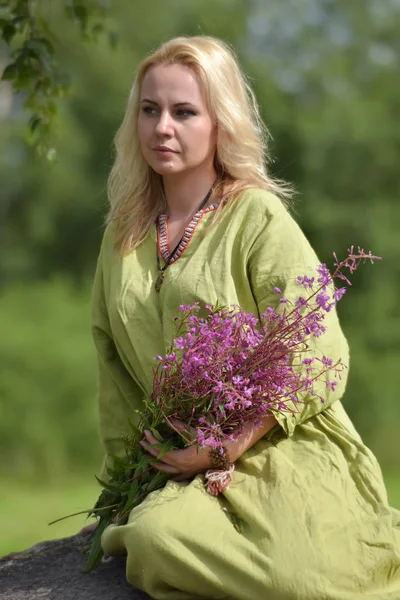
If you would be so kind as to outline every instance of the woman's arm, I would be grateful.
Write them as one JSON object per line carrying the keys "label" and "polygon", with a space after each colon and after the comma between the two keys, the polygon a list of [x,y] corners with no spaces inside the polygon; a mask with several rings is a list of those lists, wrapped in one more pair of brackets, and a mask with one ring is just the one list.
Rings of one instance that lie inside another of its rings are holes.
{"label": "woman's arm", "polygon": [[244,431],[236,440],[225,444],[229,457],[232,462],[236,462],[240,456],[256,443],[278,423],[274,415],[270,415],[261,419],[261,427],[256,427],[251,423],[244,427]]}
{"label": "woman's arm", "polygon": [[98,261],[92,289],[91,312],[91,324],[92,334],[97,353],[98,365],[98,402],[101,439],[106,453],[100,476],[104,481],[108,479],[107,469],[110,454],[121,455],[125,454],[125,446],[122,436],[130,433],[129,419],[135,421],[137,417],[135,411],[141,408],[143,393],[123,362],[118,352],[114,339],[111,328],[106,300],[104,270],[104,262],[107,257],[104,248],[104,238]]}
{"label": "woman's arm", "polygon": [[[182,450],[176,450],[165,453],[163,456],[153,463],[153,466],[159,470],[175,476],[174,479],[178,481],[190,478],[209,469],[213,466],[207,449],[202,450],[195,446],[191,446]],[[264,435],[278,423],[273,415],[264,417],[261,421],[261,426],[256,428],[253,424],[248,424],[244,429],[243,433],[233,441],[227,441],[224,445],[226,449],[229,459],[232,463],[236,462],[244,452],[245,452],[264,436]],[[148,431],[144,431],[145,437],[140,443],[144,449],[157,459],[159,454],[159,441]],[[184,424],[174,421],[175,426],[184,428]],[[195,429],[192,433],[195,440]]]}
{"label": "woman's arm", "polygon": [[[280,297],[274,290],[275,286],[280,289],[284,297],[293,303],[301,296],[307,298],[309,294],[297,284],[297,277],[306,274],[310,277],[315,277],[315,282],[318,287],[316,269],[320,262],[316,254],[300,228],[278,199],[265,191],[254,191],[254,199],[253,222],[249,222],[256,233],[248,250],[247,259],[248,275],[253,295],[260,315],[264,313],[269,306],[281,311],[290,308],[290,304],[280,304]],[[324,402],[307,392],[298,393],[298,403],[286,402],[290,411],[274,413],[278,422],[288,436],[292,435],[296,426],[320,413],[342,397],[345,389],[348,372],[346,368],[341,374],[339,379],[335,379],[337,384],[334,390],[328,388],[323,377],[314,384],[315,392],[324,398]],[[343,334],[335,307],[330,312],[325,314],[324,324],[328,330],[318,338],[310,336],[308,340],[309,348],[304,356],[330,357],[335,362],[340,358],[345,365],[349,365],[349,351],[346,339]]]}

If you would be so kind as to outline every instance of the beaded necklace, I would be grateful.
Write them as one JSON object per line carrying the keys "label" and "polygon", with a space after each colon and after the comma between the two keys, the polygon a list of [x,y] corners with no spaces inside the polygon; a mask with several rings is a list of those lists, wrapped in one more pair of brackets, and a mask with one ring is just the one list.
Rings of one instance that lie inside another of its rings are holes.
{"label": "beaded necklace", "polygon": [[[159,254],[158,247],[159,225],[158,218],[156,222],[157,234],[157,244],[156,248],[157,252],[156,259],[157,257],[157,268],[160,272],[155,284],[155,288],[157,292],[159,292],[165,277],[165,273],[169,265],[180,245],[186,233],[186,228],[181,238],[176,246],[168,257],[163,267],[161,267]],[[199,206],[195,213],[196,214],[202,210],[210,197],[212,192],[212,187],[209,191]]]}

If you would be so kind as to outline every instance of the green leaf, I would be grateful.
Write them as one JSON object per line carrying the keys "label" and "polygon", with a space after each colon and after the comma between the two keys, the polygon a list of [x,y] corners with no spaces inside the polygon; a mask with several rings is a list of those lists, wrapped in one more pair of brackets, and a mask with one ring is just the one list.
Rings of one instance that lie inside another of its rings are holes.
{"label": "green leaf", "polygon": [[56,41],[56,37],[50,28],[47,22],[42,18],[37,18],[37,22],[40,27],[42,31],[47,37],[47,41],[52,40],[52,41]]}
{"label": "green leaf", "polygon": [[140,429],[129,419],[129,424],[134,436],[134,437],[138,437],[140,438],[142,437],[142,433]]}
{"label": "green leaf", "polygon": [[97,500],[95,505],[94,508],[103,507],[101,506],[107,505],[108,498],[109,498],[111,494],[108,490],[104,489],[103,489],[98,499]]}
{"label": "green leaf", "polygon": [[2,80],[6,80],[11,81],[15,79],[18,75],[18,72],[16,63],[11,63],[11,64],[7,66],[3,72],[2,76]]}
{"label": "green leaf", "polygon": [[50,115],[55,116],[57,113],[57,108],[54,102],[48,102],[47,107],[47,109],[50,114]]}
{"label": "green leaf", "polygon": [[67,93],[70,90],[72,82],[71,83],[71,78],[68,73],[63,72],[62,73],[58,73],[55,79],[54,78],[55,84],[55,91],[57,96],[61,97]]}
{"label": "green leaf", "polygon": [[206,410],[207,412],[210,411],[213,405],[214,400],[213,397],[211,397],[207,407]]}
{"label": "green leaf", "polygon": [[118,485],[114,485],[109,483],[107,483],[96,476],[95,476],[100,485],[108,490],[115,492],[119,492],[120,491],[120,487]]}
{"label": "green leaf", "polygon": [[34,114],[31,118],[29,122],[29,127],[31,132],[34,133],[36,129],[40,126],[42,122],[41,118]]}
{"label": "green leaf", "polygon": [[21,49],[16,58],[15,64],[18,72],[18,77],[14,79],[15,85],[19,89],[29,89],[33,84],[36,80],[37,76],[37,70],[29,59],[29,51],[25,51],[25,49]]}
{"label": "green leaf", "polygon": [[128,496],[124,510],[125,511],[136,499],[138,495],[139,487],[139,482],[138,480],[134,480],[131,484]]}
{"label": "green leaf", "polygon": [[24,45],[24,49],[27,54],[32,58],[37,60],[44,66],[47,71],[52,71],[52,61],[53,48],[50,43],[51,50],[49,51],[47,44],[43,43],[43,37],[38,39],[34,39],[27,41]]}
{"label": "green leaf", "polygon": [[[172,450],[176,449],[176,447],[175,443],[171,440],[166,440],[162,445],[162,446],[157,445],[157,447],[160,447],[160,451],[158,457],[158,458],[162,458],[166,453]],[[153,459],[154,461],[154,456]]]}
{"label": "green leaf", "polygon": [[81,28],[82,31],[85,32],[87,27],[88,19],[88,10],[85,6],[74,3],[72,8],[74,17],[79,21]]}
{"label": "green leaf", "polygon": [[2,18],[6,18],[11,16],[11,8],[8,2],[1,2],[0,5],[0,17]]}
{"label": "green leaf", "polygon": [[158,489],[165,486],[166,482],[171,478],[171,475],[169,475],[160,471],[158,471],[155,475],[150,481],[147,488],[147,493],[149,493]]}
{"label": "green leaf", "polygon": [[[150,459],[146,455],[142,455],[139,460],[134,471],[133,477],[137,477],[139,475],[148,468],[148,464]],[[152,460],[154,460],[154,457],[151,457]]]}
{"label": "green leaf", "polygon": [[153,427],[149,427],[149,429],[153,435],[158,441],[162,442],[164,441],[162,437],[158,431]]}
{"label": "green leaf", "polygon": [[4,40],[8,45],[12,39],[17,32],[16,28],[12,25],[8,24],[3,27],[2,36]]}
{"label": "green leaf", "polygon": [[37,110],[38,106],[38,100],[34,92],[31,92],[27,97],[23,104],[23,108],[31,110],[34,112]]}
{"label": "green leaf", "polygon": [[49,41],[44,38],[34,38],[36,39],[31,39],[24,44],[24,47],[31,57],[35,58],[39,61],[45,66],[47,70],[51,70],[53,62],[54,47]]}
{"label": "green leaf", "polygon": [[113,465],[116,470],[121,470],[121,471],[125,470],[126,466],[127,466],[127,462],[125,458],[117,455],[111,454],[109,455],[112,461]]}
{"label": "green leaf", "polygon": [[89,553],[88,559],[84,568],[84,572],[89,572],[95,569],[99,565],[104,554],[101,545],[101,538],[102,534],[106,528],[110,524],[110,520],[104,519],[106,520],[101,520],[94,533]]}
{"label": "green leaf", "polygon": [[80,511],[66,515],[50,522],[47,524],[50,526],[63,520],[76,516],[83,514],[87,514],[89,515],[92,513],[93,509],[86,509],[81,511]]}
{"label": "green leaf", "polygon": [[28,17],[24,15],[25,16],[16,16],[12,19],[12,23],[15,28],[20,31],[22,31],[24,27],[28,22],[29,21]]}

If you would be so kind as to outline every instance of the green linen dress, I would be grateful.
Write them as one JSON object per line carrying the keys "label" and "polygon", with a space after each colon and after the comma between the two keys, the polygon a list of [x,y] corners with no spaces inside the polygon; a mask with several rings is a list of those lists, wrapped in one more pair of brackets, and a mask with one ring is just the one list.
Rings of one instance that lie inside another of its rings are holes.
{"label": "green linen dress", "polygon": [[[390,508],[379,465],[354,428],[340,401],[346,385],[346,371],[334,392],[320,388],[326,402],[308,399],[297,412],[276,415],[279,424],[237,461],[232,484],[222,496],[213,497],[206,492],[202,474],[189,482],[169,482],[164,489],[154,492],[131,513],[128,525],[107,527],[101,539],[106,555],[127,554],[127,580],[157,600],[229,599],[234,600],[400,600],[400,512]],[[99,361],[99,393],[101,433],[106,452],[121,453],[121,445],[117,438],[129,430],[128,422],[152,385],[152,370],[156,356],[165,352],[172,342],[174,317],[179,313],[178,306],[195,302],[236,304],[258,316],[269,306],[276,306],[279,298],[273,288],[278,285],[288,298],[298,298],[297,275],[311,274],[319,261],[302,232],[278,199],[266,191],[254,189],[245,192],[224,207],[216,223],[203,235],[214,215],[214,206],[196,215],[187,230],[188,243],[182,245],[179,257],[169,265],[160,293],[155,292],[157,234],[154,226],[140,247],[123,259],[114,248],[113,225],[104,234],[93,290],[92,325]],[[314,340],[313,351],[348,363],[348,347],[334,310],[326,316],[327,332]],[[167,217],[163,217],[158,248],[167,257]],[[242,531],[235,529],[231,513],[241,517]]]}

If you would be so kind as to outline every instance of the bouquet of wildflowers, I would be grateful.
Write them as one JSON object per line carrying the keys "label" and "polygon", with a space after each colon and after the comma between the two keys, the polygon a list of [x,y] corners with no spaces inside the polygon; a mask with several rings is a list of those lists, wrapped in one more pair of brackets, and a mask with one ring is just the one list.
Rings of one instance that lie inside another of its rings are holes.
{"label": "bouquet of wildflowers", "polygon": [[[250,422],[257,428],[264,417],[278,412],[299,411],[306,398],[316,397],[324,401],[314,388],[316,382],[323,380],[327,389],[334,390],[346,364],[326,356],[310,356],[309,340],[325,333],[324,317],[344,295],[346,287],[335,289],[332,279],[337,278],[351,285],[342,270],[346,267],[351,274],[363,262],[380,258],[351,247],[347,258],[339,263],[335,253],[335,270],[332,276],[324,263],[318,266],[314,277],[298,274],[299,298],[292,304],[279,289],[275,288],[281,307],[278,311],[270,306],[259,320],[235,306],[205,306],[206,317],[199,317],[200,305],[180,306],[181,316],[177,319],[177,333],[167,354],[158,358],[151,396],[145,400],[137,428],[132,424],[132,435],[125,437],[125,457],[112,456],[112,466],[108,467],[109,482],[99,480],[103,490],[95,506],[89,513],[100,519],[93,537],[86,570],[90,571],[98,565],[102,557],[101,534],[110,523],[126,524],[130,511],[151,492],[164,486],[171,476],[152,467],[153,458],[140,445],[144,430],[149,430],[159,441],[159,458],[168,451],[193,444],[210,453],[215,468],[205,472],[205,484],[210,494],[217,495],[225,490],[232,481],[234,467],[225,451],[224,442],[235,439]],[[187,433],[174,427],[174,419],[187,424]],[[188,433],[194,429],[196,433],[195,439]]]}

